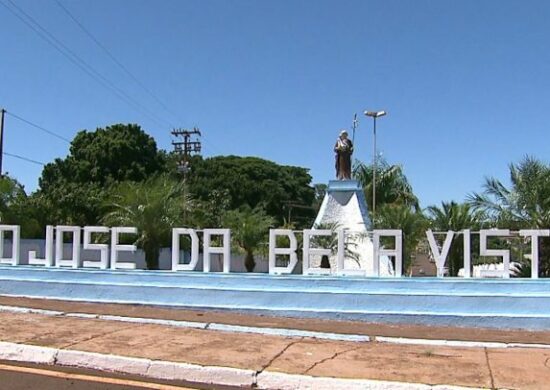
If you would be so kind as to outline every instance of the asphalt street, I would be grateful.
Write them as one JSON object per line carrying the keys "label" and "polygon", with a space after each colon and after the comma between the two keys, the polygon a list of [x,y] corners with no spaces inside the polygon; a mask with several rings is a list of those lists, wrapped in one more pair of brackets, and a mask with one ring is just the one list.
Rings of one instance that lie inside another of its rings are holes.
{"label": "asphalt street", "polygon": [[89,370],[65,368],[55,366],[22,364],[11,362],[0,361],[0,390],[7,390],[76,390],[144,390],[148,389],[163,390],[212,389],[225,389],[220,387],[191,386],[187,384],[163,382],[151,382],[149,378],[141,378],[134,376],[127,376]]}

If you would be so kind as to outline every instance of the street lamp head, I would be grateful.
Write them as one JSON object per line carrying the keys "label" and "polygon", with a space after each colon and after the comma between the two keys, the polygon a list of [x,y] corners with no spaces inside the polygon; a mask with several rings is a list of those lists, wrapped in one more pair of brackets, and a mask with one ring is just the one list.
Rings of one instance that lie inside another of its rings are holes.
{"label": "street lamp head", "polygon": [[388,112],[381,110],[383,111],[364,111],[364,115],[375,118],[381,117],[386,115],[387,113]]}

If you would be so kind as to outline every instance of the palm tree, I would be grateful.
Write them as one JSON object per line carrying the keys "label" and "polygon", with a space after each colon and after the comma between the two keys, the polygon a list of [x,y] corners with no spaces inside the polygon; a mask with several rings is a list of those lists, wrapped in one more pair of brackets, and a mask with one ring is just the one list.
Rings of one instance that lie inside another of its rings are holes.
{"label": "palm tree", "polygon": [[[441,231],[449,231],[447,230],[457,231],[479,227],[485,219],[485,215],[483,211],[474,209],[469,203],[460,203],[452,202],[442,202],[441,207],[435,205],[427,207],[427,215],[430,220],[430,224],[433,229]],[[449,274],[456,277],[462,264],[462,243],[463,237],[453,240],[449,254]]]}
{"label": "palm tree", "polygon": [[[385,204],[402,204],[413,208],[417,211],[420,211],[418,198],[414,194],[411,186],[400,165],[389,165],[385,160],[381,159],[376,170],[376,203],[379,207]],[[353,170],[353,177],[361,183],[368,203],[372,208],[373,166],[367,165],[357,160]]]}
{"label": "palm tree", "polygon": [[[421,212],[418,199],[414,194],[412,187],[404,173],[401,165],[389,165],[384,159],[380,158],[376,170],[376,204],[379,211],[374,222],[378,228],[401,229],[403,234],[403,262],[405,271],[411,266],[412,258],[423,232],[425,224],[425,219]],[[372,195],[374,166],[357,161],[353,171],[353,177],[361,183],[366,199],[372,210],[373,200]]]}
{"label": "palm tree", "polygon": [[252,272],[256,264],[254,257],[254,253],[260,248],[262,244],[268,241],[268,235],[269,229],[276,223],[274,218],[266,214],[264,209],[258,206],[253,209],[246,205],[240,209],[228,211],[222,218],[223,225],[231,229],[232,236],[232,240],[237,248],[245,253],[245,266],[248,272]]}
{"label": "palm tree", "polygon": [[482,194],[474,193],[469,196],[468,200],[472,205],[489,213],[497,222],[506,224],[509,228],[511,223],[516,227],[548,228],[550,224],[550,167],[537,159],[527,156],[518,164],[509,164],[511,187],[507,188],[498,180],[494,178],[486,178],[484,185],[484,190]]}
{"label": "palm tree", "polygon": [[[483,193],[474,193],[468,196],[468,201],[473,207],[485,211],[497,225],[513,229],[528,228],[548,229],[550,225],[550,166],[535,158],[526,155],[518,164],[509,164],[511,186],[507,187],[495,178],[486,178]],[[539,273],[543,276],[550,276],[550,243],[547,239],[539,241],[540,266]]]}
{"label": "palm tree", "polygon": [[184,195],[182,182],[171,179],[167,176],[157,176],[142,182],[123,182],[114,188],[104,205],[107,211],[102,220],[106,225],[132,226],[138,228],[138,236],[134,243],[144,250],[147,269],[158,269],[159,265],[158,259],[161,246],[169,244],[173,227],[180,226],[183,221],[183,211],[191,209],[191,199],[189,195]]}

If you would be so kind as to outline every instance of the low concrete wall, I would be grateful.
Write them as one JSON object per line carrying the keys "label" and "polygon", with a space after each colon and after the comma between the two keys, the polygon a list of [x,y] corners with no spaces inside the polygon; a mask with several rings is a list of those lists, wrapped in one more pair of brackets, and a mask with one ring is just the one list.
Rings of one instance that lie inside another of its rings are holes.
{"label": "low concrete wall", "polygon": [[377,322],[414,323],[418,324],[550,330],[550,279],[532,280],[528,279],[490,280],[447,278],[368,278],[352,277],[274,276],[258,273],[254,274],[152,271],[122,271],[48,268],[32,266],[1,266],[0,271],[0,294],[94,302],[125,303],[195,308],[225,309],[281,316],[342,319]]}

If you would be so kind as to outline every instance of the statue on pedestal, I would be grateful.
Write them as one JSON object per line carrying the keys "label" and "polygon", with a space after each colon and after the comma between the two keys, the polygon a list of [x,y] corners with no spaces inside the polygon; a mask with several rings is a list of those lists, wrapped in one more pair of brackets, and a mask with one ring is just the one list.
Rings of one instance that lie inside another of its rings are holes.
{"label": "statue on pedestal", "polygon": [[352,141],[348,139],[348,134],[346,130],[342,130],[339,137],[336,142],[334,149],[335,154],[335,160],[336,176],[338,180],[351,180],[351,156],[353,152],[353,146]]}

